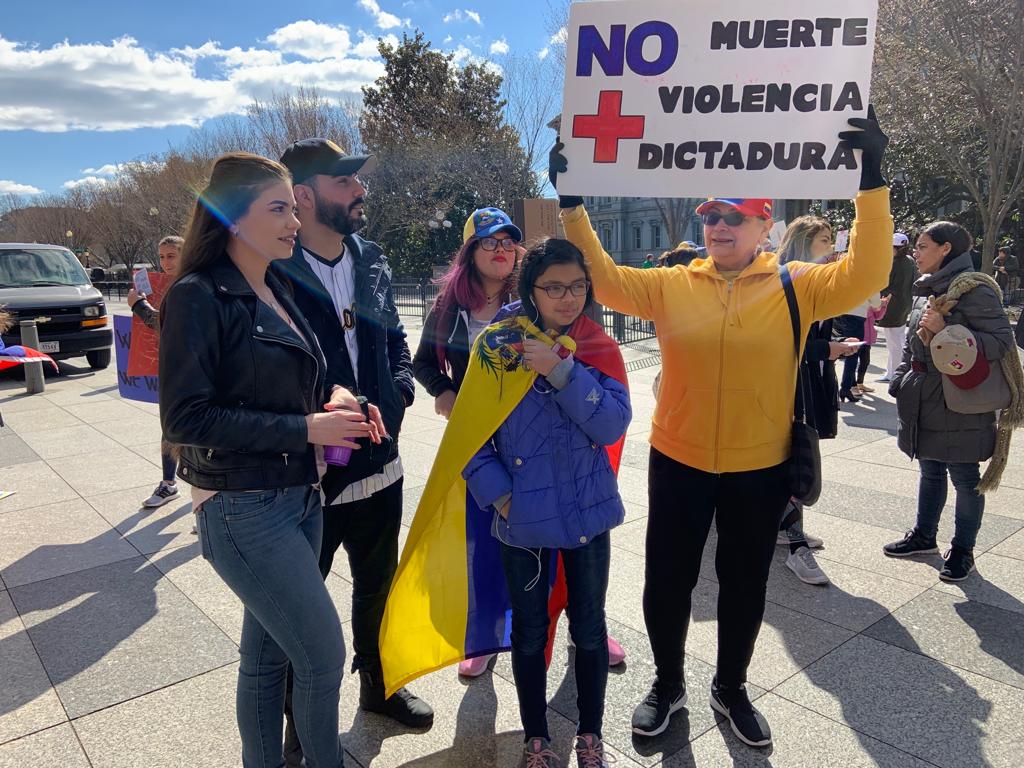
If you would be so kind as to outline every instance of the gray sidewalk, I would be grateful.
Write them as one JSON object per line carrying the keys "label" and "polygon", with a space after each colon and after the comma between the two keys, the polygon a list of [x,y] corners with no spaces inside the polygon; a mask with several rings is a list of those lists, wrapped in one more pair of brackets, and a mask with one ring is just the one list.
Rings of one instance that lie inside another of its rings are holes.
{"label": "gray sidewalk", "polygon": [[[939,557],[897,562],[883,557],[880,545],[897,537],[914,522],[917,470],[895,447],[894,406],[879,384],[875,395],[842,410],[840,438],[823,443],[826,486],[821,502],[806,514],[806,528],[827,542],[818,559],[834,582],[828,588],[804,586],[784,566],[785,551],[779,547],[769,586],[769,604],[750,675],[750,689],[774,729],[775,747],[768,753],[743,747],[712,713],[706,701],[716,653],[714,535],[708,544],[687,645],[688,707],[657,740],[633,739],[628,721],[654,674],[641,611],[646,519],[646,459],[655,366],[629,374],[635,411],[620,479],[628,521],[613,533],[612,577],[608,597],[609,629],[628,651],[627,663],[610,676],[604,734],[622,766],[774,766],[778,768],[840,766],[1021,766],[1024,750],[1024,435],[1018,435],[1002,490],[990,496],[978,544],[978,571],[959,587],[938,581]],[[48,378],[45,395],[27,396],[20,381],[0,377],[0,408],[8,426],[0,430],[0,489],[17,491],[0,502],[0,768],[238,766],[240,751],[234,717],[234,689],[242,608],[198,554],[187,497],[152,512],[138,508],[159,480],[159,428],[156,406],[119,400],[114,369],[94,375],[81,360],[62,367],[66,375]],[[438,711],[432,730],[414,734],[356,709],[358,682],[349,674],[343,682],[341,724],[350,766],[492,767],[514,766],[521,736],[509,659],[503,654],[483,677],[464,683],[448,668],[410,686]],[[407,524],[411,519],[444,425],[421,389],[402,433]],[[563,620],[549,679],[552,729],[557,748],[568,756],[575,712],[575,694]],[[351,585],[343,556],[328,582],[347,634]],[[952,490],[941,528],[942,547],[948,546],[953,517]],[[629,359],[648,358],[649,350],[629,350]]]}

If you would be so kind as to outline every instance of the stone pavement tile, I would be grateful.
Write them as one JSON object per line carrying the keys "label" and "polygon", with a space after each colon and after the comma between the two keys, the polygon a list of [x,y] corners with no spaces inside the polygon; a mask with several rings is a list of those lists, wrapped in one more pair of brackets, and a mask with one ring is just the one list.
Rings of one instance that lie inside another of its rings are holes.
{"label": "stone pavement tile", "polygon": [[[410,689],[430,704],[436,710],[433,727],[424,732],[406,729],[380,716],[358,710],[358,675],[346,674],[343,680],[341,702],[342,739],[346,749],[363,766],[418,768],[493,768],[516,765],[523,743],[523,735],[514,685],[499,675],[487,673],[471,681],[460,681],[453,665],[410,683]],[[576,724],[549,709],[549,725],[554,749],[565,761],[569,756]],[[608,751],[616,757],[619,768],[636,768],[636,764],[613,750]]]}
{"label": "stone pavement tile", "polygon": [[0,515],[0,569],[8,588],[48,579],[116,561],[139,556],[137,550],[129,544],[83,500],[77,499]]}
{"label": "stone pavement tile", "polygon": [[1001,556],[1014,558],[1020,560],[1024,560],[1024,531],[1019,531],[994,547],[990,552]]}
{"label": "stone pavement tile", "polygon": [[[162,435],[159,418],[153,415],[143,414],[136,411],[137,415],[122,419],[97,423],[96,429],[121,445],[129,447],[154,442],[159,443]],[[155,455],[159,458],[159,452]]]}
{"label": "stone pavement tile", "polygon": [[117,443],[87,424],[80,424],[73,426],[43,431],[33,431],[25,433],[24,440],[44,460],[73,456],[87,456],[91,454],[101,455],[112,449],[115,450],[119,447]]}
{"label": "stone pavement tile", "polygon": [[936,660],[1024,689],[1024,615],[934,590],[927,590],[923,594],[866,630],[864,635],[926,655]]}
{"label": "stone pavement tile", "polygon": [[0,768],[26,768],[30,765],[34,768],[92,768],[70,724],[62,724],[0,746]]}
{"label": "stone pavement tile", "polygon": [[[242,603],[201,556],[198,544],[194,541],[188,547],[158,554],[150,557],[150,562],[237,645],[240,641],[243,613]],[[327,585],[343,624],[351,619],[351,584],[332,573],[328,576]],[[350,635],[345,639],[350,642]]]}
{"label": "stone pavement tile", "polygon": [[85,405],[101,402],[112,402],[114,398],[107,393],[99,391],[86,385],[76,383],[60,389],[52,389],[48,386],[43,396],[52,403],[64,407],[70,406]]}
{"label": "stone pavement tile", "polygon": [[[52,408],[52,403],[40,394],[28,394],[25,390],[25,386],[23,382],[6,381],[0,374],[0,410],[6,418],[11,414],[35,410],[46,410]],[[9,383],[17,386],[2,386]]]}
{"label": "stone pavement tile", "polygon": [[66,427],[79,426],[83,424],[82,420],[60,407],[46,401],[49,406],[45,408],[21,411],[8,412],[4,409],[4,419],[7,425],[23,437],[29,432],[48,431]]}
{"label": "stone pavement tile", "polygon": [[644,576],[644,557],[629,551],[613,547],[611,558],[608,590],[606,594],[606,614],[608,619],[616,621],[642,633],[646,633],[642,608],[642,591]]}
{"label": "stone pavement tile", "polygon": [[433,465],[440,441],[440,436],[434,441],[424,435],[414,435],[407,438],[404,433],[400,441],[400,452],[403,468],[407,472],[423,477],[428,477]]}
{"label": "stone pavement tile", "polygon": [[1024,729],[1020,729],[1020,714],[1024,701],[1024,691],[966,671],[951,668],[933,659],[860,635],[774,690],[778,695],[850,727],[945,768],[1017,768],[1024,745]]}
{"label": "stone pavement tile", "polygon": [[[11,596],[20,613],[34,645],[71,719],[177,682],[237,660],[237,649],[233,642],[154,567],[143,556],[12,589]],[[176,557],[182,562],[186,561],[181,548],[165,556],[165,562]]]}
{"label": "stone pavement tile", "polygon": [[[887,436],[869,443],[863,443],[845,450],[838,454],[839,458],[854,460],[866,463],[902,468],[910,467],[916,469],[918,465],[898,448],[896,436]],[[822,445],[833,441],[822,441]]]}
{"label": "stone pavement tile", "polygon": [[757,708],[762,712],[772,728],[773,746],[769,749],[749,748],[738,741],[725,721],[720,722],[717,728],[704,734],[686,748],[668,758],[661,764],[662,768],[695,768],[699,766],[730,766],[734,768],[929,768],[931,764],[792,703],[769,692],[757,701]]}
{"label": "stone pavement tile", "polygon": [[900,537],[891,530],[856,522],[808,509],[805,513],[805,529],[822,538],[826,543],[826,548],[815,554],[827,572],[828,561],[835,561],[888,577],[930,587],[938,582],[938,573],[942,565],[942,559],[938,554],[906,558],[890,558],[883,554],[881,546]]}
{"label": "stone pavement tile", "polygon": [[404,418],[400,435],[400,439],[406,437],[414,437],[426,443],[439,444],[447,422],[442,417],[434,415],[432,405],[430,416],[417,415],[411,412]]}
{"label": "stone pavement tile", "polygon": [[67,411],[86,423],[95,424],[107,421],[119,421],[129,419],[137,415],[137,410],[128,405],[120,399],[106,399],[105,401],[63,406]]}
{"label": "stone pavement tile", "polygon": [[645,526],[648,513],[648,506],[633,501],[624,501],[624,522],[643,521]]}
{"label": "stone pavement tile", "polygon": [[873,490],[884,490],[889,493],[916,500],[918,494],[919,472],[916,466],[909,463],[904,467],[885,466],[846,459],[843,453],[822,457],[822,477],[827,479],[853,486]]}
{"label": "stone pavement tile", "polygon": [[[647,523],[646,515],[643,519],[630,519],[627,505],[627,519],[624,524],[612,530],[611,537],[613,548],[619,548],[643,557],[645,553],[645,547]],[[701,577],[717,582],[714,563],[717,546],[717,532],[712,524],[704,547],[701,566]],[[642,562],[639,571],[635,574],[625,576],[630,584],[635,584],[638,591],[642,589],[644,569]]]}
{"label": "stone pavement tile", "polygon": [[159,405],[155,403],[150,403],[132,400],[123,400],[121,401],[140,411],[159,417]]}
{"label": "stone pavement tile", "polygon": [[0,475],[0,484],[3,490],[15,491],[14,495],[8,497],[0,501],[0,521],[6,513],[79,498],[77,493],[46,463],[40,460],[4,467]]}
{"label": "stone pavement tile", "polygon": [[[632,711],[645,697],[655,676],[654,664],[649,643],[645,635],[615,621],[608,621],[608,633],[621,643],[627,654],[626,663],[610,671],[607,688],[603,732],[605,741],[639,764],[649,766],[685,747],[687,743],[715,726],[717,717],[707,701],[715,667],[689,654],[684,658],[685,673],[688,690],[688,707],[673,716],[670,728],[658,738],[634,737],[631,728]],[[563,614],[555,641],[547,688],[549,707],[573,722],[577,722],[576,691],[573,667],[574,651],[568,647],[568,623]],[[494,665],[494,675],[513,681],[510,654],[498,655]],[[751,684],[748,688],[752,700],[765,692]]]}
{"label": "stone pavement tile", "polygon": [[241,745],[236,724],[234,707],[237,665],[231,664],[79,719],[73,724],[93,766],[108,768],[181,768],[185,766],[207,766],[211,768],[226,768],[240,765]]}
{"label": "stone pavement tile", "polygon": [[649,462],[650,449],[650,445],[647,441],[629,438],[625,441],[621,464],[627,466],[641,470],[646,470]]}
{"label": "stone pavement tile", "polygon": [[403,483],[403,492],[402,525],[411,525],[414,518],[420,498],[422,494],[425,484],[419,485],[411,485],[407,481]]}
{"label": "stone pavement tile", "polygon": [[618,471],[618,486],[620,495],[624,502],[636,503],[646,507],[649,503],[647,470],[634,468],[623,464]]}
{"label": "stone pavement tile", "polygon": [[40,461],[40,457],[20,436],[7,427],[2,427],[0,431],[0,468]]}
{"label": "stone pavement tile", "polygon": [[[747,677],[754,684],[770,689],[824,656],[854,635],[852,631],[824,622],[773,603],[767,603],[763,622]],[[718,585],[705,579],[700,579],[692,595],[691,619],[686,642],[686,652],[712,665],[716,663],[718,646],[717,629],[717,611]]]}
{"label": "stone pavement tile", "polygon": [[86,462],[80,456],[49,460],[50,466],[80,494],[84,497],[95,496],[118,490],[137,487],[155,477],[159,477],[159,456],[155,456],[152,460],[148,460],[127,449],[119,447],[94,456],[90,456]]}
{"label": "stone pavement tile", "polygon": [[866,443],[845,438],[837,438],[819,441],[820,451],[822,456],[826,456],[840,454],[849,449],[858,447],[866,444]]}
{"label": "stone pavement tile", "polygon": [[[0,744],[67,720],[67,716],[10,598],[6,591],[0,591],[0,667],[4,681],[0,688]],[[3,747],[0,747],[0,765],[4,764]]]}
{"label": "stone pavement tile", "polygon": [[965,581],[954,584],[938,582],[934,588],[955,595],[964,595],[971,600],[980,602],[1017,613],[1024,613],[1024,572],[1018,560],[987,553],[977,558],[975,571]]}
{"label": "stone pavement tile", "polygon": [[196,536],[192,532],[194,517],[192,513],[189,486],[179,480],[179,497],[158,508],[150,509],[142,507],[142,502],[150,496],[159,477],[159,471],[151,484],[91,497],[85,500],[142,554],[149,554],[165,549],[187,545],[196,541]]}
{"label": "stone pavement tile", "polygon": [[[986,525],[989,516],[995,514],[1024,522],[1024,491],[1019,487],[1013,487],[1008,484],[1001,484],[998,490],[986,495]],[[986,526],[982,525],[982,532]],[[983,534],[979,531],[979,537]]]}

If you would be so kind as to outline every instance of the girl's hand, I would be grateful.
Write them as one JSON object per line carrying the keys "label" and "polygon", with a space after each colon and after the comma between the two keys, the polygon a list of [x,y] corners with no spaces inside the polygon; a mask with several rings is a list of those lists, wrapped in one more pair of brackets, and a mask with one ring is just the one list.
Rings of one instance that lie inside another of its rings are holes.
{"label": "girl's hand", "polygon": [[931,308],[927,308],[924,312],[919,323],[920,327],[924,328],[930,331],[934,334],[941,332],[946,326],[945,319],[941,313]]}
{"label": "girl's hand", "polygon": [[[355,413],[362,416],[362,410],[356,397],[349,390],[337,385],[332,391],[330,400],[324,407],[327,412],[340,411]],[[370,432],[369,437],[373,443],[380,445],[382,436],[388,436],[379,409],[374,405],[367,402],[367,411],[369,416]]]}
{"label": "girl's hand", "polygon": [[140,294],[133,286],[128,292],[126,300],[129,308],[133,308],[135,304],[141,299],[145,298],[145,294]]}
{"label": "girl's hand", "polygon": [[523,358],[528,369],[533,370],[543,376],[547,376],[562,359],[552,350],[554,349],[543,342],[532,339],[525,339]]}
{"label": "girl's hand", "polygon": [[511,498],[509,498],[502,506],[499,512],[500,516],[507,521],[509,515],[511,502]]}
{"label": "girl's hand", "polygon": [[449,420],[451,412],[456,400],[456,393],[451,390],[447,390],[435,398],[435,413]]}
{"label": "girl's hand", "polygon": [[331,412],[319,413],[307,415],[305,419],[307,427],[307,441],[312,444],[321,445],[332,445],[357,449],[361,447],[355,440],[366,437],[370,437],[372,428],[371,424],[365,420],[361,411],[355,412],[344,410],[339,410]]}

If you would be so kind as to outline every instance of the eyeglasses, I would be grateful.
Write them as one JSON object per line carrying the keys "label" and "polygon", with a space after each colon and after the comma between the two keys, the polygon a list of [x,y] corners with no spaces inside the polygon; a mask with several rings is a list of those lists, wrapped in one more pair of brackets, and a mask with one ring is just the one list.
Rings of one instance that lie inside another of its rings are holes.
{"label": "eyeglasses", "polygon": [[722,214],[716,211],[712,211],[701,216],[704,225],[712,227],[717,225],[723,219],[727,226],[736,227],[744,223],[747,217],[742,213],[738,211],[731,211],[725,214]]}
{"label": "eyeglasses", "polygon": [[492,237],[480,238],[480,244],[483,249],[487,251],[495,251],[499,245],[500,245],[503,250],[512,251],[517,243],[518,242],[510,238],[504,238],[500,240]]}
{"label": "eyeglasses", "polygon": [[582,297],[586,295],[590,286],[589,281],[579,281],[567,286],[563,284],[535,285],[534,287],[539,290],[543,290],[549,298],[557,300],[562,299],[568,290],[575,297]]}

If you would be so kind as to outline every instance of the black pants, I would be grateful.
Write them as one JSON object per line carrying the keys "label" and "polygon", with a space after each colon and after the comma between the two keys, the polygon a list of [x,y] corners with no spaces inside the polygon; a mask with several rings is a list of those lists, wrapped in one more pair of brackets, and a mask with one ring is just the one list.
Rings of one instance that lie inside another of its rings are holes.
{"label": "black pants", "polygon": [[[834,319],[834,332],[842,338],[851,337],[863,341],[865,334],[865,318],[854,315],[842,315]],[[841,390],[848,391],[858,382],[857,372],[861,359],[860,353],[844,358],[841,382]],[[867,367],[865,363],[863,372],[866,373]],[[863,382],[863,376],[858,380]],[[868,350],[868,362],[870,353]]]}
{"label": "black pants", "polygon": [[717,674],[721,685],[731,687],[744,683],[763,616],[767,579],[779,528],[789,496],[787,464],[744,472],[712,474],[679,463],[652,448],[649,465],[649,513],[646,544],[646,567],[643,609],[659,682],[670,687],[683,686],[683,655],[691,608],[691,594],[698,581],[703,551],[713,518],[719,535],[715,569],[719,580]]}
{"label": "black pants", "polygon": [[[403,478],[364,500],[323,507],[323,533],[318,567],[325,581],[330,572],[336,552],[343,545],[348,556],[353,585],[352,618],[353,671],[364,669],[372,674],[377,684],[382,685],[379,645],[379,632],[387,598],[397,566],[398,554],[398,536],[402,520]],[[284,749],[289,765],[298,765],[301,758],[301,749],[292,725],[291,706],[291,675],[289,671],[286,713],[287,718]]]}

